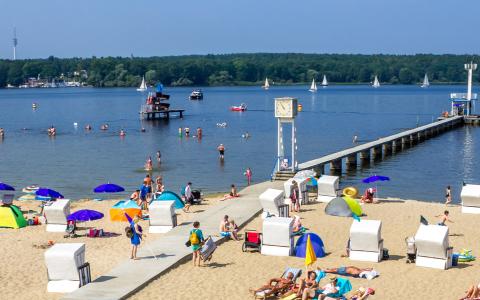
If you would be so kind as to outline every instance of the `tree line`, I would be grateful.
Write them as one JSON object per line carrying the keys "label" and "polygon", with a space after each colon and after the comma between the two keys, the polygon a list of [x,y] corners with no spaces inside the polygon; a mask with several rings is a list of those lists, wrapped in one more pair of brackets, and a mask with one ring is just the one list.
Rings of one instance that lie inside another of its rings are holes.
{"label": "tree line", "polygon": [[[288,53],[284,54],[264,53],[251,54],[197,55],[154,57],[102,57],[80,58],[57,58],[52,56],[46,59],[0,60],[0,87],[4,87],[8,84],[19,85],[31,77],[49,79],[70,78],[81,80],[84,84],[96,87],[130,87],[139,85],[143,75],[149,84],[161,83],[171,86],[212,86],[261,84],[267,77],[276,84],[287,84],[306,83],[315,78],[318,82],[325,74],[330,82],[354,84],[371,82],[376,74],[382,83],[399,84],[419,84],[427,72],[431,83],[457,83],[466,81],[466,74],[463,65],[473,59],[470,55],[433,55],[429,54],[407,55],[360,55],[338,54],[306,54]],[[474,81],[479,82],[479,76],[475,73]]]}

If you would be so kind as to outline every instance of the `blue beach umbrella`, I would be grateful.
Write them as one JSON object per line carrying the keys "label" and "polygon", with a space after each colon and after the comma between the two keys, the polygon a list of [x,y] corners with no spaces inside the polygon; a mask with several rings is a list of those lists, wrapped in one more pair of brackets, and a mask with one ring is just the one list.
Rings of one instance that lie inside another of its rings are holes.
{"label": "blue beach umbrella", "polygon": [[0,182],[0,190],[7,191],[15,191],[15,189],[11,186],[7,184]]}
{"label": "blue beach umbrella", "polygon": [[389,181],[390,179],[389,177],[385,176],[373,175],[375,176],[371,176],[362,180],[363,183],[372,183],[378,181]]}
{"label": "blue beach umbrella", "polygon": [[70,221],[76,221],[80,222],[96,220],[100,219],[104,217],[104,214],[94,210],[84,209],[75,212],[67,216],[67,220]]}
{"label": "blue beach umbrella", "polygon": [[124,188],[120,186],[115,184],[107,183],[108,184],[103,184],[96,187],[93,191],[96,193],[114,193],[126,191],[125,190]]}
{"label": "blue beach umbrella", "polygon": [[38,196],[54,198],[63,198],[65,197],[58,192],[54,190],[46,188],[40,188],[34,193]]}

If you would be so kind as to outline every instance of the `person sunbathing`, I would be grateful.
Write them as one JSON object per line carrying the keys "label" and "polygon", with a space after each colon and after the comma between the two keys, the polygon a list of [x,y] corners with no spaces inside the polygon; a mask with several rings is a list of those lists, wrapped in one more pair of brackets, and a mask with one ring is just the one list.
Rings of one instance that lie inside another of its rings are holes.
{"label": "person sunbathing", "polygon": [[299,283],[295,285],[292,289],[283,295],[282,296],[282,297],[286,297],[290,295],[295,294],[298,296],[296,297],[302,297],[303,291],[307,288],[311,289],[315,289],[319,286],[316,280],[317,274],[313,271],[308,271],[305,279],[300,279]]}
{"label": "person sunbathing", "polygon": [[268,284],[265,285],[259,288],[254,290],[250,289],[254,296],[258,293],[263,292],[264,296],[268,296],[276,294],[284,291],[290,288],[293,284],[293,278],[294,276],[292,272],[288,272],[286,278],[273,278],[269,280]]}
{"label": "person sunbathing", "polygon": [[326,273],[331,273],[340,275],[356,277],[360,277],[361,273],[368,272],[368,273],[374,271],[374,269],[372,268],[360,268],[353,266],[346,266],[348,267],[341,266],[343,267],[333,268],[322,269],[324,270],[318,269],[325,272]]}
{"label": "person sunbathing", "polygon": [[463,297],[459,299],[461,300],[465,300],[476,299],[480,297],[480,282],[479,284],[475,286],[475,285],[470,286],[470,288],[466,291],[466,295]]}
{"label": "person sunbathing", "polygon": [[[339,291],[339,287],[336,285],[338,284],[337,277],[331,277],[330,279],[330,283],[327,284],[321,288],[320,289],[316,288],[305,288],[302,294],[302,300],[313,299],[318,295],[318,299],[322,300],[329,296],[329,295],[337,293]],[[322,293],[319,296],[318,293],[318,292]]]}
{"label": "person sunbathing", "polygon": [[349,298],[349,300],[363,300],[367,299],[369,295],[373,295],[375,294],[375,290],[372,288],[359,287]]}

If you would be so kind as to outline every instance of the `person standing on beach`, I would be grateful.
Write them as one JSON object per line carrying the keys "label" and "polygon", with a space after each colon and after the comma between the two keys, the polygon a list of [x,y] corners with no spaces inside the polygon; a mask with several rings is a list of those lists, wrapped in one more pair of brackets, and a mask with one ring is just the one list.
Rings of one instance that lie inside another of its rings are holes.
{"label": "person standing on beach", "polygon": [[445,194],[445,200],[446,200],[445,204],[447,205],[452,202],[451,193],[451,187],[449,186],[447,186]]}
{"label": "person standing on beach", "polygon": [[184,192],[185,202],[185,207],[183,208],[184,212],[189,212],[189,209],[193,202],[193,196],[191,187],[192,183],[190,182],[188,182]]}
{"label": "person standing on beach", "polygon": [[293,181],[291,186],[290,199],[291,203],[290,210],[292,213],[293,211],[298,212],[300,211],[300,207],[299,190],[298,185],[296,181]]}
{"label": "person standing on beach", "polygon": [[223,160],[224,158],[225,148],[223,144],[220,144],[217,148],[217,149],[219,152],[220,159]]}
{"label": "person standing on beach", "polygon": [[252,173],[251,169],[248,167],[245,172],[244,175],[246,176],[247,180],[247,186],[250,186],[251,183]]}
{"label": "person standing on beach", "polygon": [[201,265],[201,259],[200,252],[201,246],[204,241],[203,232],[199,229],[200,225],[200,222],[196,221],[192,224],[194,228],[190,231],[189,237],[189,241],[191,245],[193,253],[193,254],[192,258],[194,267],[197,266],[197,259],[199,268]]}
{"label": "person standing on beach", "polygon": [[[129,222],[129,226],[125,228],[126,236],[131,239],[130,240],[132,247],[130,259],[132,259],[136,260],[137,258],[137,251],[138,245],[140,245],[143,234],[141,228],[138,224],[137,227],[136,224],[139,220],[137,216],[133,219],[127,214],[125,213],[126,217]],[[137,233],[136,227],[139,229]]]}

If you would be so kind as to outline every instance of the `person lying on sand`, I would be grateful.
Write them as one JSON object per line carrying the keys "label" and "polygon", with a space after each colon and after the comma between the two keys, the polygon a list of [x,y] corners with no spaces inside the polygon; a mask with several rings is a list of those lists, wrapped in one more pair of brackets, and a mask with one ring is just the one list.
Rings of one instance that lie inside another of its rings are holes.
{"label": "person lying on sand", "polygon": [[369,295],[373,295],[375,294],[375,290],[372,288],[359,287],[349,298],[349,300],[363,300],[367,299]]}
{"label": "person lying on sand", "polygon": [[273,278],[269,280],[268,284],[265,285],[257,289],[250,289],[254,296],[258,293],[263,291],[265,296],[268,296],[283,292],[288,289],[293,285],[293,278],[294,276],[292,272],[288,272],[287,277],[288,278]]}
{"label": "person lying on sand", "polygon": [[470,288],[466,291],[466,295],[463,297],[459,299],[461,300],[465,300],[476,299],[480,297],[480,282],[479,284],[475,286],[475,285],[470,286]]}
{"label": "person lying on sand", "polygon": [[330,273],[347,276],[358,277],[365,277],[368,279],[372,279],[378,275],[378,271],[377,273],[373,268],[360,268],[353,266],[346,266],[348,267],[341,266],[343,267],[334,268],[330,268],[324,269],[316,268],[326,273]]}

